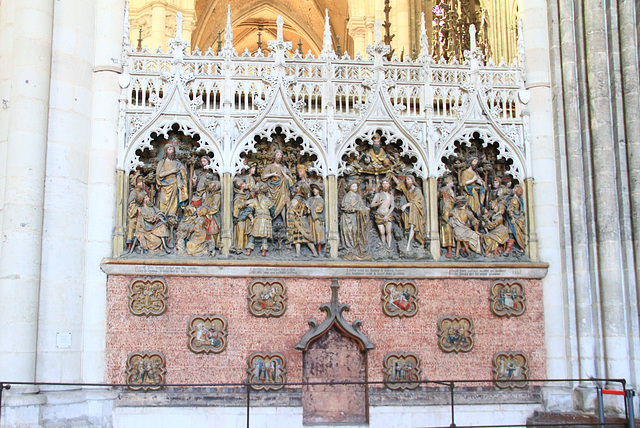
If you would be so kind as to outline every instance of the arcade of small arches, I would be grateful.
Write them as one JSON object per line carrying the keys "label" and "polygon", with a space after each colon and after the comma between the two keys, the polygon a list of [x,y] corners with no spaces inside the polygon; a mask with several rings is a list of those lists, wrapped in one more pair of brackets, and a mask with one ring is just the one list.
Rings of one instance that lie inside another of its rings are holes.
{"label": "arcade of small arches", "polygon": [[126,234],[115,252],[123,257],[187,257],[246,259],[267,258],[419,261],[440,260],[475,261],[500,257],[501,261],[524,261],[533,259],[526,195],[530,180],[523,179],[521,165],[514,169],[514,157],[504,156],[505,149],[484,130],[462,132],[442,154],[437,176],[418,166],[428,164],[406,140],[388,129],[374,126],[344,147],[339,157],[339,174],[329,175],[326,168],[318,168],[318,157],[328,158],[315,146],[304,143],[304,137],[281,124],[253,134],[252,143],[244,146],[235,163],[239,165],[234,174],[221,171],[222,160],[201,141],[200,134],[175,124],[162,132],[150,134],[150,143],[136,151],[137,165],[126,172],[127,191],[123,193],[123,228]]}

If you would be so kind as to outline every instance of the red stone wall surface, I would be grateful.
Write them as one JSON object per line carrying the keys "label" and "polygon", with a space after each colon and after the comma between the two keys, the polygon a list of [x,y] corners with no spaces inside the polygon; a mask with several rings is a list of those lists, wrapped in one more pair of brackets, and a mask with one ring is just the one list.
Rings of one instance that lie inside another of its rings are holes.
{"label": "red stone wall surface", "polygon": [[[128,287],[134,276],[110,276],[107,283],[108,313],[106,382],[124,383],[126,360],[130,353],[138,351],[161,351],[166,357],[167,383],[241,383],[247,378],[247,359],[253,352],[280,352],[285,356],[289,382],[300,382],[302,378],[302,353],[293,348],[308,330],[307,319],[314,317],[319,323],[326,318],[318,306],[331,300],[330,279],[300,278],[277,278],[286,285],[288,298],[286,314],[279,318],[255,318],[248,310],[248,287],[254,278],[164,277],[168,285],[167,311],[161,316],[142,317],[132,315],[128,308]],[[363,320],[362,330],[376,347],[368,356],[368,380],[382,381],[383,358],[389,352],[415,352],[421,359],[422,379],[492,379],[492,357],[498,351],[523,351],[528,357],[529,379],[545,378],[545,362],[542,287],[540,280],[522,280],[526,297],[526,312],[520,317],[500,318],[492,314],[489,308],[489,290],[492,280],[474,279],[442,279],[414,280],[419,289],[419,311],[413,318],[389,318],[381,310],[381,290],[385,279],[340,279],[339,300],[352,308],[344,317],[350,322],[356,319]],[[222,315],[228,322],[228,346],[221,354],[193,354],[187,347],[187,322],[193,315]],[[437,344],[437,320],[444,315],[470,316],[473,320],[475,328],[475,348],[469,353],[442,353]]]}

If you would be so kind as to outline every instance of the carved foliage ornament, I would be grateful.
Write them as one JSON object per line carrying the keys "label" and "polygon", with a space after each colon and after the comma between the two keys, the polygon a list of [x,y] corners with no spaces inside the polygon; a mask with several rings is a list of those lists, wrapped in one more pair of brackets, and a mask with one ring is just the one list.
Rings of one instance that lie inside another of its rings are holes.
{"label": "carved foliage ornament", "polygon": [[387,388],[395,390],[400,389],[415,389],[419,387],[420,375],[420,359],[415,353],[390,353],[385,356],[383,363],[384,382]]}
{"label": "carved foliage ornament", "polygon": [[382,286],[382,309],[385,314],[390,317],[412,317],[418,312],[418,289],[414,282],[409,281],[405,282],[389,281]]}
{"label": "carved foliage ornament", "polygon": [[490,309],[493,314],[499,317],[521,316],[525,311],[525,293],[524,285],[518,282],[514,282],[500,280],[496,280],[490,287]]}
{"label": "carved foliage ornament", "polygon": [[526,386],[528,377],[528,371],[527,358],[522,352],[499,352],[493,356],[493,374],[495,385],[499,388],[505,389],[522,388]]}
{"label": "carved foliage ornament", "polygon": [[195,353],[220,353],[226,348],[227,342],[227,322],[223,317],[214,315],[198,316],[192,317],[188,324],[187,330],[188,342],[188,348]]}
{"label": "carved foliage ornament", "polygon": [[256,280],[251,283],[249,287],[249,310],[252,315],[258,317],[280,317],[286,312],[286,302],[287,298],[285,285],[279,281],[272,282]]}
{"label": "carved foliage ornament", "polygon": [[254,390],[277,390],[282,389],[286,380],[286,362],[284,356],[279,353],[253,353],[248,360],[248,381]]}
{"label": "carved foliage ornament", "polygon": [[149,279],[138,278],[132,281],[129,287],[129,309],[132,314],[138,316],[161,316],[166,310],[167,290],[167,284],[163,279],[157,278]]}
{"label": "carved foliage ornament", "polygon": [[166,382],[166,361],[164,356],[161,352],[143,353],[137,352],[129,355],[127,360],[126,377],[126,382],[131,390],[140,390],[147,391],[160,389]]}
{"label": "carved foliage ornament", "polygon": [[474,327],[471,318],[464,316],[459,317],[442,317],[438,322],[438,345],[443,352],[449,353],[468,352],[472,350],[474,346]]}

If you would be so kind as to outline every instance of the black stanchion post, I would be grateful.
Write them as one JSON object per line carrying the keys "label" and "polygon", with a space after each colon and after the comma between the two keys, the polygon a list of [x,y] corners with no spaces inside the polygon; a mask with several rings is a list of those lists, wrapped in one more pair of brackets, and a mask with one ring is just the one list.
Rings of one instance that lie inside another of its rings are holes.
{"label": "black stanchion post", "polygon": [[250,428],[250,388],[251,390],[249,383],[247,382],[246,386],[246,390],[247,402],[246,406],[247,412],[246,410],[247,423],[246,427],[249,428]]}
{"label": "black stanchion post", "polygon": [[629,390],[625,390],[625,398],[627,414],[626,413],[627,419],[626,424],[628,428],[635,428],[634,402],[633,398],[636,392],[632,389],[627,389]]}
{"label": "black stanchion post", "polygon": [[450,427],[452,428],[456,427],[455,423],[454,406],[454,382],[450,382],[450,392],[451,412],[451,423]]}
{"label": "black stanchion post", "polygon": [[600,428],[604,428],[605,426],[604,406],[602,388],[598,385],[596,385],[597,396],[598,404],[598,412],[599,418]]}
{"label": "black stanchion post", "polygon": [[8,390],[12,387],[11,386],[10,384],[5,384],[1,382],[0,383],[0,426],[1,428],[2,409],[2,398],[3,392],[5,389]]}

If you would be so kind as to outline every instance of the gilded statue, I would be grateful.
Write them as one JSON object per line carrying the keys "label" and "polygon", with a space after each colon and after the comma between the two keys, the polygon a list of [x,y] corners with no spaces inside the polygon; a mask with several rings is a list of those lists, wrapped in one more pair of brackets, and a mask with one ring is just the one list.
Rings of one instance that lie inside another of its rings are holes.
{"label": "gilded statue", "polygon": [[274,207],[273,212],[273,221],[282,213],[282,219],[286,224],[286,206],[290,198],[290,191],[294,184],[294,180],[290,173],[288,168],[283,163],[283,152],[277,149],[274,154],[274,158],[273,162],[265,167],[262,174],[262,180],[267,184],[268,196],[271,200]]}
{"label": "gilded statue", "polygon": [[289,243],[295,245],[296,256],[300,257],[301,244],[307,245],[314,256],[318,255],[315,247],[313,244],[313,238],[309,221],[309,210],[303,193],[305,192],[303,183],[299,183],[294,190],[295,194],[289,204],[287,215],[287,236]]}
{"label": "gilded statue", "polygon": [[439,207],[440,217],[439,221],[440,243],[441,247],[446,248],[448,253],[444,254],[446,258],[452,258],[452,248],[456,246],[456,243],[452,226],[449,221],[455,205],[455,197],[454,182],[451,177],[447,177],[445,180],[443,185],[440,190],[440,202]]}
{"label": "gilded statue", "polygon": [[460,183],[465,192],[468,197],[468,206],[473,211],[476,216],[480,214],[480,210],[484,203],[485,194],[486,188],[485,183],[479,174],[476,169],[480,160],[476,157],[470,157],[468,164],[468,168],[461,172]]}
{"label": "gilded statue", "polygon": [[127,228],[126,241],[129,253],[133,251],[134,243],[134,237],[137,221],[139,208],[143,206],[144,202],[144,199],[148,194],[144,181],[143,176],[139,174],[135,174],[132,180],[135,184],[129,193],[129,198],[127,208]]}
{"label": "gilded statue", "polygon": [[371,203],[371,208],[377,208],[377,209],[374,215],[374,221],[377,227],[382,242],[389,249],[391,249],[393,244],[393,227],[395,204],[395,199],[392,193],[391,184],[389,178],[384,177],[381,181],[381,187],[374,197]]}
{"label": "gilded statue", "polygon": [[519,185],[514,186],[514,195],[508,199],[507,206],[507,217],[510,231],[510,235],[504,255],[508,256],[516,242],[523,254],[526,244],[526,216],[524,210],[524,202],[522,197],[524,192],[522,187]]}
{"label": "gilded statue", "polygon": [[136,230],[134,236],[145,254],[149,252],[155,253],[161,250],[169,254],[167,239],[170,235],[169,230],[164,213],[156,208],[152,203],[150,198],[147,194],[144,198],[142,206],[138,208],[138,216],[136,226]]}
{"label": "gilded statue", "polygon": [[404,193],[407,201],[401,208],[403,225],[405,230],[409,232],[406,251],[410,250],[414,237],[423,247],[425,243],[425,217],[426,205],[422,189],[416,186],[416,182],[413,176],[407,175],[404,182],[394,176],[393,178],[398,189]]}
{"label": "gilded statue", "polygon": [[307,205],[309,209],[309,219],[311,231],[312,242],[316,247],[318,255],[320,255],[322,248],[326,241],[324,206],[325,205],[324,200],[321,194],[322,191],[320,187],[317,183],[313,183],[310,185],[312,194],[307,201]]}
{"label": "gilded statue", "polygon": [[193,194],[191,204],[197,208],[202,206],[205,195],[206,194],[208,185],[213,181],[213,175],[211,170],[207,169],[210,163],[209,158],[205,156],[201,156],[200,161],[202,169],[194,173],[192,179]]}
{"label": "gilded statue", "polygon": [[273,201],[267,196],[268,190],[267,184],[261,182],[255,185],[254,190],[254,197],[247,201],[247,206],[251,209],[251,213],[248,215],[250,220],[249,239],[245,251],[245,255],[250,255],[255,246],[255,240],[258,239],[261,241],[261,248],[262,256],[266,258],[268,247],[268,240],[272,238],[273,234],[271,210],[274,205]]}
{"label": "gilded statue", "polygon": [[379,134],[375,134],[372,138],[372,146],[368,149],[367,149],[362,157],[362,165],[360,169],[361,173],[377,175],[386,174],[393,169],[394,160],[390,154],[381,146],[381,137]]}
{"label": "gilded statue", "polygon": [[371,258],[367,252],[369,221],[369,209],[358,192],[359,187],[357,182],[353,182],[349,187],[349,191],[345,195],[341,204],[340,233],[342,244],[345,250],[345,254],[344,258],[347,260],[367,260]]}
{"label": "gilded statue", "polygon": [[156,182],[158,190],[157,208],[167,216],[175,216],[178,212],[178,207],[185,205],[189,198],[187,172],[184,166],[176,157],[176,147],[170,144],[166,146],[164,158],[159,161],[156,170]]}
{"label": "gilded statue", "polygon": [[460,196],[455,199],[454,207],[450,214],[449,223],[453,229],[454,236],[457,244],[456,252],[456,256],[459,256],[461,250],[465,251],[468,256],[471,251],[477,254],[482,254],[481,237],[477,230],[479,226],[479,221],[475,216],[474,212],[467,205],[468,201],[466,196]]}

